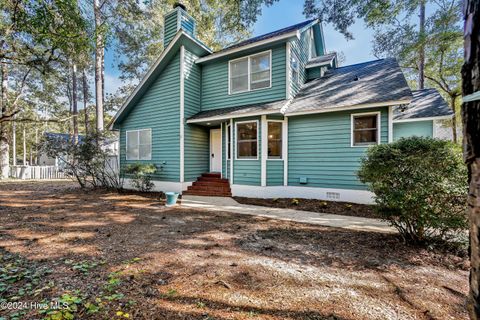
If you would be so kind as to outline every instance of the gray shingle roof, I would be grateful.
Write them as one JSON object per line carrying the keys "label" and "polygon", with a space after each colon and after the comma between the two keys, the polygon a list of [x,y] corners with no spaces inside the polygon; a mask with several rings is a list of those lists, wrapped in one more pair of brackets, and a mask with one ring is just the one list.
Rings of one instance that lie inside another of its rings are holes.
{"label": "gray shingle roof", "polygon": [[395,59],[382,59],[328,70],[323,77],[314,80],[305,84],[289,106],[287,110],[286,114],[309,111],[313,112],[344,107],[353,107],[359,105],[388,102],[393,101],[409,101],[413,98],[405,78],[398,64]]}
{"label": "gray shingle roof", "polygon": [[436,89],[424,89],[422,90],[412,91],[413,99],[409,105],[405,106],[399,106],[394,109],[394,120],[401,120],[425,118],[435,117],[452,116],[453,112],[447,103]]}
{"label": "gray shingle roof", "polygon": [[309,60],[306,65],[305,68],[309,68],[317,66],[326,65],[331,63],[335,58],[337,54],[334,52],[335,53],[331,53],[320,56],[314,58]]}
{"label": "gray shingle roof", "polygon": [[188,120],[199,120],[206,121],[209,119],[220,117],[224,118],[237,117],[241,117],[246,115],[255,114],[280,113],[280,109],[286,104],[288,100],[280,100],[272,102],[248,105],[225,108],[205,111],[202,111],[189,118]]}
{"label": "gray shingle roof", "polygon": [[296,30],[299,30],[316,20],[317,19],[311,19],[298,24],[297,24],[281,29],[265,34],[261,35],[233,44],[218,51],[214,53],[216,53],[236,48],[264,40],[279,36]]}

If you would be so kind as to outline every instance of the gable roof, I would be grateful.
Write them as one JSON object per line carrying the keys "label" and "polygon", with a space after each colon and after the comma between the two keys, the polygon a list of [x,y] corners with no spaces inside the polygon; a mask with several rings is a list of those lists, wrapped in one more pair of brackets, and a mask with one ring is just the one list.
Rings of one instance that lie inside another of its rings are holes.
{"label": "gable roof", "polygon": [[305,27],[306,27],[317,19],[312,19],[287,27],[271,32],[261,35],[233,44],[215,52],[217,53],[237,48],[244,46],[248,44],[255,43],[264,40],[273,38],[282,35],[286,34],[290,32],[300,30]]}
{"label": "gable roof", "polygon": [[145,92],[167,65],[170,60],[177,52],[183,43],[192,47],[197,55],[202,55],[211,53],[211,50],[202,43],[181,29],[180,29],[168,45],[162,52],[160,56],[150,68],[135,89],[116,114],[108,126],[110,129],[114,129],[116,124],[118,123],[134,104]]}
{"label": "gable roof", "polygon": [[322,112],[342,108],[357,108],[364,105],[378,106],[395,105],[409,103],[413,97],[403,74],[396,60],[391,58],[372,61],[328,70],[323,77],[314,80],[305,84],[287,109],[286,115],[290,115],[298,113],[310,113]]}
{"label": "gable roof", "polygon": [[250,48],[259,46],[263,44],[270,44],[277,41],[283,41],[286,39],[297,36],[299,32],[310,27],[318,23],[318,19],[312,19],[291,26],[268,33],[245,40],[226,47],[222,49],[204,57],[197,59],[196,63],[201,63],[225,56],[235,52],[240,51],[246,50]]}
{"label": "gable roof", "polygon": [[328,70],[324,76],[305,84],[296,96],[290,100],[282,100],[265,103],[239,106],[235,107],[200,112],[188,119],[188,123],[195,123],[240,117],[275,113],[289,116],[297,114],[331,112],[346,109],[355,109],[378,106],[390,106],[410,103],[413,97],[403,74],[395,59],[383,59]]}
{"label": "gable roof", "polygon": [[395,107],[394,112],[393,120],[396,121],[420,120],[426,118],[449,118],[453,116],[453,112],[447,103],[440,94],[437,89],[432,88],[420,90],[412,91],[413,99],[410,104],[403,106],[399,106]]}

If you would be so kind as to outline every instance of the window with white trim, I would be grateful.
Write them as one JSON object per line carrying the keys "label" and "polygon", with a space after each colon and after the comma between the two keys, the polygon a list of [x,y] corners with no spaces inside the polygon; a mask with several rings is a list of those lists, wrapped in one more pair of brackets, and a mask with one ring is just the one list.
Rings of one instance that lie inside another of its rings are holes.
{"label": "window with white trim", "polygon": [[268,124],[268,159],[282,159],[282,128],[283,122],[274,121],[269,121]]}
{"label": "window with white trim", "polygon": [[141,130],[132,130],[126,132],[126,160],[151,160],[151,129],[143,129]]}
{"label": "window with white trim", "polygon": [[261,53],[230,61],[229,64],[229,78],[230,86],[229,90],[230,94],[238,93],[256,90],[271,87],[271,51]]}
{"label": "window with white trim", "polygon": [[297,57],[294,52],[291,52],[290,59],[290,63],[292,79],[292,82],[298,84],[299,80],[299,62]]}
{"label": "window with white trim", "polygon": [[237,159],[257,159],[258,151],[258,134],[257,130],[258,124],[256,120],[252,122],[247,122],[237,123],[236,125],[237,133],[236,131],[237,143]]}
{"label": "window with white trim", "polygon": [[379,142],[379,114],[368,114],[366,115],[353,115],[352,122],[353,127],[352,130],[352,142],[353,146],[366,146],[380,143]]}

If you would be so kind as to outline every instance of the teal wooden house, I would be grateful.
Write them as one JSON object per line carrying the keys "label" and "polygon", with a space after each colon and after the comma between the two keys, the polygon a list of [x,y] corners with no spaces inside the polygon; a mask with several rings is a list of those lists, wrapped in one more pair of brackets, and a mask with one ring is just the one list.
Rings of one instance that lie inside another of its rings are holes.
{"label": "teal wooden house", "polygon": [[158,169],[153,179],[157,190],[199,195],[264,197],[268,198],[289,197],[310,198],[367,203],[372,201],[372,195],[356,177],[360,160],[369,146],[392,141],[397,138],[412,135],[441,136],[440,123],[453,115],[436,90],[411,91],[395,59],[385,59],[339,67],[335,53],[327,53],[321,24],[316,20],[307,21],[235,44],[214,53],[197,38],[195,21],[180,5],[165,16],[164,51],[113,119],[111,128],[120,132],[120,165],[138,162],[155,164]]}

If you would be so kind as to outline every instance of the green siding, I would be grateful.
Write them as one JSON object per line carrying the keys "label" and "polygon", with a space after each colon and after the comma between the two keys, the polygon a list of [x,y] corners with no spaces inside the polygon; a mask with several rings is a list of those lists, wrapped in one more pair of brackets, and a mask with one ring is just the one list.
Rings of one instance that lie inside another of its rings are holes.
{"label": "green siding", "polygon": [[236,122],[251,120],[258,120],[257,130],[258,136],[258,160],[236,160],[236,129],[233,130],[234,142],[233,148],[234,160],[233,166],[234,174],[234,179],[233,183],[241,185],[253,185],[257,186],[261,185],[261,122],[260,117],[253,117],[249,118],[238,119],[234,120],[234,129]]}
{"label": "green siding", "polygon": [[176,8],[171,12],[166,15],[164,21],[164,47],[167,47],[170,42],[174,37],[178,30],[177,26],[178,24],[178,11],[180,11],[180,27],[187,33],[196,38],[195,31],[196,26],[195,20],[191,17],[182,9]]}
{"label": "green siding", "polygon": [[[209,110],[235,106],[245,105],[273,101],[285,99],[286,93],[286,60],[286,54],[285,43],[272,48],[272,84],[271,88],[257,90],[248,92],[233,94],[229,95],[228,81],[228,60],[216,61],[209,64],[204,64],[202,72],[202,110]],[[256,53],[266,50],[260,50]]]}
{"label": "green siding", "polygon": [[267,186],[276,186],[283,185],[284,169],[284,164],[283,160],[267,160]]}
{"label": "green siding", "polygon": [[311,68],[307,69],[307,81],[322,77],[321,76],[321,67],[314,67],[316,68]]}
{"label": "green siding", "polygon": [[[198,176],[205,172],[209,172],[209,129],[204,127],[185,123],[184,130],[184,181],[195,181]],[[200,111],[200,102],[201,68],[193,62],[199,58],[189,51],[185,49],[184,82],[184,117],[187,119]]]}
{"label": "green siding", "polygon": [[308,32],[305,31],[301,33],[300,39],[296,39],[290,42],[291,44],[291,52],[295,54],[299,61],[299,81],[298,83],[291,78],[290,85],[290,91],[292,96],[295,96],[298,92],[303,84],[307,81],[307,72],[305,66],[308,61]]}
{"label": "green siding", "polygon": [[166,48],[170,42],[174,37],[177,31],[177,12],[175,9],[174,11],[166,16],[165,15],[164,26],[164,48]]}
{"label": "green siding", "polygon": [[[120,125],[120,162],[122,167],[129,163],[141,162],[148,163],[153,163],[159,166],[163,165],[163,170],[154,175],[152,179],[166,181],[179,181],[179,157],[180,153],[179,144],[179,129],[180,115],[179,111],[180,95],[180,79],[179,54],[177,53],[172,59],[161,75],[157,78],[146,92],[134,106],[123,122]],[[147,161],[126,160],[126,130],[145,129],[150,127],[152,131],[152,159]]]}
{"label": "green siding", "polygon": [[[351,114],[376,111],[381,111],[381,143],[388,143],[388,107],[363,110],[338,112],[289,117],[288,126],[289,130],[288,135],[288,185],[298,186],[364,190],[367,188],[355,176],[359,166],[359,161],[365,154],[366,147],[351,147]],[[299,183],[299,177],[308,177],[308,184]]]}
{"label": "green siding", "polygon": [[433,120],[428,120],[426,121],[417,121],[411,122],[393,123],[393,140],[397,140],[403,137],[420,136],[429,137],[433,137]]}

